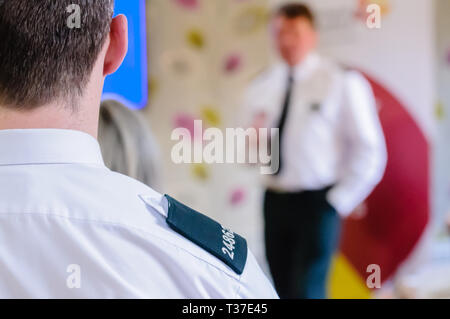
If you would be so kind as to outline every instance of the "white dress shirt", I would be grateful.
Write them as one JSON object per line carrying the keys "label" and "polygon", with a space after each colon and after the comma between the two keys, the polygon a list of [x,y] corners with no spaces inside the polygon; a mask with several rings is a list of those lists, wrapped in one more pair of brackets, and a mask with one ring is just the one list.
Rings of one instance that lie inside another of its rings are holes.
{"label": "white dress shirt", "polygon": [[[357,72],[353,71],[346,72],[337,65],[314,53],[309,55],[305,61],[293,70],[294,81],[291,102],[282,140],[282,156],[283,166],[279,175],[267,176],[266,183],[267,188],[282,192],[295,192],[305,190],[315,190],[334,185],[327,195],[328,200],[343,217],[348,216],[372,191],[382,178],[385,169],[387,156],[385,142],[378,116],[375,101],[371,87],[367,80]],[[251,122],[251,118],[265,112],[267,121],[266,127],[274,128],[279,122],[287,88],[289,69],[287,65],[279,62],[256,79],[248,89],[245,100],[247,120]]]}
{"label": "white dress shirt", "polygon": [[167,212],[167,199],[139,182],[109,170],[104,165],[98,143],[94,138],[81,132],[64,130],[0,130],[0,298],[277,298],[276,292],[257,264],[253,255],[249,251],[247,262],[242,275],[238,275],[217,258],[169,228],[165,219]]}

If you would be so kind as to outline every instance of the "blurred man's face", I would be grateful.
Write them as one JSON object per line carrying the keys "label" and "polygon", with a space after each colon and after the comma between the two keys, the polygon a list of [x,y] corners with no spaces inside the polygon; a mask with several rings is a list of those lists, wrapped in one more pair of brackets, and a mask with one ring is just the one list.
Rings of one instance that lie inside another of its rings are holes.
{"label": "blurred man's face", "polygon": [[287,64],[294,66],[302,62],[307,55],[316,48],[317,38],[317,34],[311,22],[307,18],[301,17],[293,19],[289,19],[281,16],[275,18],[274,23],[275,42],[282,58],[284,59]]}

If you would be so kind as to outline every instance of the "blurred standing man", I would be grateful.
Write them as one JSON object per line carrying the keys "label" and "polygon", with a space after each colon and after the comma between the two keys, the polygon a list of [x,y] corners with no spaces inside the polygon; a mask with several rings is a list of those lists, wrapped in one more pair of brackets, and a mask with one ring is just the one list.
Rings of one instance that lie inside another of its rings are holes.
{"label": "blurred standing man", "polygon": [[337,247],[341,220],[351,214],[372,191],[383,176],[386,163],[386,150],[384,138],[377,114],[374,97],[369,83],[357,72],[346,72],[338,66],[322,58],[315,52],[317,40],[314,17],[309,8],[301,4],[288,4],[278,10],[273,19],[273,29],[277,48],[283,61],[272,67],[255,81],[248,90],[246,104],[249,108],[255,128],[279,128],[280,152],[280,165],[277,173],[267,178],[264,206],[266,254],[276,287],[281,298],[325,298],[327,277],[331,259]]}

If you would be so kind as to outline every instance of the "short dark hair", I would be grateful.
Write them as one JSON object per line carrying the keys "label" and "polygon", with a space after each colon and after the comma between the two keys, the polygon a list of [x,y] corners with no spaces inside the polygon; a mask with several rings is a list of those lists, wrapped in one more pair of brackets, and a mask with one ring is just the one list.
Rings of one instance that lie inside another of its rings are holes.
{"label": "short dark hair", "polygon": [[280,7],[276,12],[276,16],[281,16],[288,19],[306,18],[311,24],[314,28],[315,26],[315,17],[312,11],[307,5],[300,3],[289,3]]}
{"label": "short dark hair", "polygon": [[[22,109],[32,109],[59,100],[68,99],[74,107],[74,102],[84,91],[98,56],[107,38],[109,31],[114,9],[114,0],[0,0],[0,105],[11,108]],[[71,26],[67,23],[75,11],[70,11],[74,4],[79,6],[80,22],[79,28]]]}

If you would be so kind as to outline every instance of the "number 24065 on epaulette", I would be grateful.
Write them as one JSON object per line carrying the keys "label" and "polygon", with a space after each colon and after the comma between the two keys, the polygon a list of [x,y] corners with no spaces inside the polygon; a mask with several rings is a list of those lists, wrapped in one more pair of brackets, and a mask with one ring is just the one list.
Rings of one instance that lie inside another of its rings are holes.
{"label": "number 24065 on epaulette", "polygon": [[234,260],[235,240],[235,236],[233,232],[228,230],[222,226],[222,235],[224,248],[223,246],[222,251],[225,254],[223,255],[227,255],[232,259],[230,260]]}

